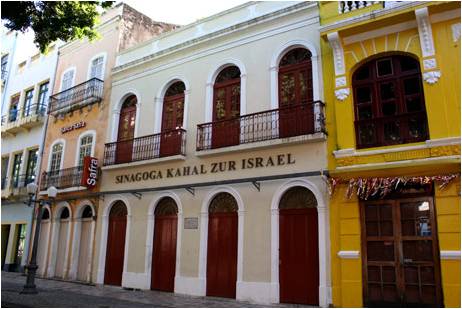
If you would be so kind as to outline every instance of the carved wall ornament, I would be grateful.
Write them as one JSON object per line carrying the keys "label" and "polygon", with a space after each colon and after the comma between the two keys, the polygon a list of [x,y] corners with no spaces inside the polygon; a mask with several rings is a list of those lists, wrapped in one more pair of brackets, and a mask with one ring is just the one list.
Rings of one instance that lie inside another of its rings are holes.
{"label": "carved wall ornament", "polygon": [[431,155],[432,157],[447,156],[456,155],[460,155],[460,145],[450,145],[448,146],[443,146],[431,148]]}
{"label": "carved wall ornament", "polygon": [[437,71],[433,71],[425,72],[423,74],[423,79],[429,84],[434,84],[438,81],[441,76],[441,73],[438,69]]}
{"label": "carved wall ornament", "polygon": [[350,89],[348,88],[343,88],[335,90],[335,95],[337,99],[343,101],[348,97],[350,93]]}
{"label": "carved wall ornament", "polygon": [[333,55],[335,72],[336,76],[343,75],[345,74],[345,70],[344,53],[341,41],[338,32],[328,33],[327,37],[330,45],[333,50]]}
{"label": "carved wall ornament", "polygon": [[335,82],[335,86],[336,88],[346,86],[346,77],[344,76],[342,77],[340,77],[336,78]]}
{"label": "carved wall ornament", "polygon": [[451,25],[452,33],[453,42],[456,42],[460,40],[461,34],[461,25],[460,23],[456,23]]}
{"label": "carved wall ornament", "polygon": [[416,19],[417,21],[421,48],[423,57],[427,57],[435,55],[434,44],[432,34],[432,30],[427,7],[421,8],[415,10]]}
{"label": "carved wall ornament", "polygon": [[424,68],[426,70],[428,70],[436,68],[436,59],[434,58],[430,58],[432,59],[427,59],[423,60]]}

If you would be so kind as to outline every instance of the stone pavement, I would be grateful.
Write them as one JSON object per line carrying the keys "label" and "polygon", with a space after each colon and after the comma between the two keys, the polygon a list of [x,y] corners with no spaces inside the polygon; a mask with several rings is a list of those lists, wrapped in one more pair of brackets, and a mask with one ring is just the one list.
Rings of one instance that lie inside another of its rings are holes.
{"label": "stone pavement", "polygon": [[175,294],[156,291],[136,290],[126,290],[119,287],[109,286],[96,286],[72,282],[44,279],[36,279],[36,283],[39,293],[35,295],[29,295],[19,294],[25,282],[26,277],[22,274],[6,272],[1,272],[1,307],[93,307],[97,308],[122,307],[208,307],[216,308],[219,307],[300,307],[297,305],[259,305],[246,302],[242,302],[231,299],[208,297],[199,297]]}

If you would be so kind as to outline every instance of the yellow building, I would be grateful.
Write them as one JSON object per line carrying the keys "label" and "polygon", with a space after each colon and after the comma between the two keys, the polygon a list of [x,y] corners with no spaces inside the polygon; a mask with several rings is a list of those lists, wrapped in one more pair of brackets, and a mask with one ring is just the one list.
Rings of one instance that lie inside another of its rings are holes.
{"label": "yellow building", "polygon": [[460,2],[414,2],[340,1],[320,3],[321,27],[321,40],[328,137],[328,165],[331,178],[330,227],[332,270],[332,296],[334,306],[344,307],[410,305],[460,307]]}

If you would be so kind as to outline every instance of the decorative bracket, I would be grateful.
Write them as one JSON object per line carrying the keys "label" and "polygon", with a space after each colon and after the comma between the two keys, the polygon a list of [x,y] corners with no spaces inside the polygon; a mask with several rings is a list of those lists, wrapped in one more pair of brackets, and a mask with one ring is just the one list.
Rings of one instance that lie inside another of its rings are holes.
{"label": "decorative bracket", "polygon": [[330,45],[333,50],[334,66],[335,70],[335,74],[336,76],[343,75],[345,74],[345,70],[344,53],[341,41],[338,32],[328,33],[327,36]]}
{"label": "decorative bracket", "polygon": [[434,84],[438,81],[441,76],[441,72],[438,70],[436,71],[432,71],[424,72],[423,75],[423,79],[429,84]]}
{"label": "decorative bracket", "polygon": [[350,93],[350,89],[348,88],[343,88],[335,90],[335,95],[337,99],[343,101],[348,97]]}
{"label": "decorative bracket", "polygon": [[260,182],[254,181],[252,183],[255,188],[260,192],[260,188],[261,188]]}
{"label": "decorative bracket", "polygon": [[186,192],[187,191],[194,196],[195,196],[195,189],[191,187],[185,187]]}
{"label": "decorative bracket", "polygon": [[132,192],[131,194],[138,198],[140,200],[142,198],[142,194],[138,192]]}
{"label": "decorative bracket", "polygon": [[434,56],[435,52],[432,34],[432,29],[431,24],[429,19],[428,8],[424,7],[425,8],[420,8],[415,10],[416,20],[417,20],[420,42],[422,51],[422,55],[424,58]]}

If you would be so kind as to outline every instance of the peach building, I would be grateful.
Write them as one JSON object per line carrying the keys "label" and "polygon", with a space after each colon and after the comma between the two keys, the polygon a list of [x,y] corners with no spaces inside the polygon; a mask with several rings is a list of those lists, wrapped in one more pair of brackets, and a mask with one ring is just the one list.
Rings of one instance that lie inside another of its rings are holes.
{"label": "peach building", "polygon": [[[99,199],[93,196],[99,189],[99,183],[92,187],[88,186],[82,180],[84,173],[84,163],[86,156],[102,161],[110,105],[109,101],[111,90],[111,70],[115,65],[116,53],[164,32],[174,29],[175,25],[156,22],[125,4],[120,3],[103,14],[97,29],[101,37],[93,42],[83,41],[72,41],[60,47],[55,82],[51,92],[46,133],[40,177],[40,196],[45,197],[47,188],[53,186],[57,188],[59,193],[55,203],[51,207],[47,206],[43,209],[38,255],[39,275],[64,279],[94,282],[96,278],[92,277],[94,242]],[[92,166],[97,172],[98,166]]]}

